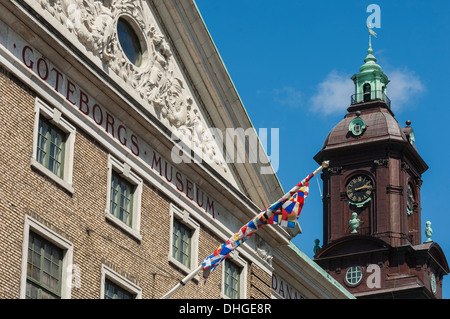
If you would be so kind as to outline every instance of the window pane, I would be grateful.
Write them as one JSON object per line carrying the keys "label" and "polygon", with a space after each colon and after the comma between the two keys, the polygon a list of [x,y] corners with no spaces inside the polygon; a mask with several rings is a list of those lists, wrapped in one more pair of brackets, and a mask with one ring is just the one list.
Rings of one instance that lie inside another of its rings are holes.
{"label": "window pane", "polygon": [[30,283],[31,282],[27,282],[26,287],[26,298],[29,299],[37,299],[38,297],[39,289],[35,286]]}
{"label": "window pane", "polygon": [[60,171],[62,160],[61,161],[62,155],[61,157],[62,151],[62,135],[53,128],[52,129],[51,134],[51,138],[49,160],[49,169],[54,173],[59,176],[60,176]]}
{"label": "window pane", "polygon": [[59,265],[57,264],[52,263],[51,272],[52,273],[50,273],[52,277],[57,278],[59,277]]}
{"label": "window pane", "polygon": [[48,273],[43,272],[42,279],[42,284],[48,287],[50,287],[50,275],[49,277]]}
{"label": "window pane", "polygon": [[48,131],[48,127],[46,123],[41,118],[39,121],[38,139],[37,152],[37,156],[36,160],[40,163],[45,166],[45,162],[44,164],[46,153],[46,148],[47,138],[46,138]]}
{"label": "window pane", "polygon": [[113,171],[112,175],[111,184],[111,195],[110,210],[111,214],[115,216],[123,222],[129,226],[131,226],[132,222],[132,214],[133,200],[134,186],[130,183],[121,177]]}
{"label": "window pane", "polygon": [[44,272],[49,273],[50,273],[51,267],[51,263],[49,259],[45,258],[44,259],[44,266],[43,268]]}
{"label": "window pane", "polygon": [[172,246],[173,254],[172,252],[173,257],[184,265],[190,268],[191,244],[192,230],[178,221],[177,219],[174,219],[173,232],[173,248]]}
{"label": "window pane", "polygon": [[32,264],[36,266],[36,267],[40,267],[41,255],[39,253],[35,252],[33,252],[32,260]]}
{"label": "window pane", "polygon": [[41,299],[58,299],[55,296],[43,290],[41,292]]}
{"label": "window pane", "polygon": [[64,150],[66,134],[53,125],[47,120],[41,116],[39,123],[36,160],[51,171],[56,175],[63,178],[63,168]]}
{"label": "window pane", "polygon": [[40,269],[34,266],[32,266],[31,271],[31,278],[35,279],[36,280],[40,280]]}
{"label": "window pane", "polygon": [[229,261],[226,261],[225,266],[225,280],[224,285],[225,295],[233,299],[239,299],[240,297],[240,268],[238,267],[233,263]]}
{"label": "window pane", "polygon": [[50,287],[52,291],[57,291],[58,289],[59,284],[59,280],[56,278],[50,278],[50,282],[49,287]]}
{"label": "window pane", "polygon": [[45,252],[45,258],[49,260],[51,259],[51,255],[52,251],[50,246],[48,245],[46,245],[44,250]]}
{"label": "window pane", "polygon": [[60,284],[62,279],[61,268],[63,254],[61,249],[35,234],[31,232],[29,236],[28,262],[27,269],[27,283],[26,294],[27,298],[49,299],[60,298]]}
{"label": "window pane", "polygon": [[104,293],[105,291],[104,299],[134,299],[134,295],[128,291],[110,281],[110,280],[106,279],[105,282],[105,286]]}

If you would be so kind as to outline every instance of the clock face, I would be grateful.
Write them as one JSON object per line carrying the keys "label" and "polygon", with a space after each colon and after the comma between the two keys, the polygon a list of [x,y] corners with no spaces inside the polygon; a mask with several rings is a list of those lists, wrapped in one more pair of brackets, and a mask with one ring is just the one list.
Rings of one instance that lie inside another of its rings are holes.
{"label": "clock face", "polygon": [[413,130],[411,127],[410,131],[409,138],[411,144],[413,145],[415,142],[415,135]]}
{"label": "clock face", "polygon": [[412,183],[408,183],[407,190],[407,211],[408,215],[411,215],[413,212],[413,206],[415,202],[414,194],[413,192],[413,188],[411,184]]}
{"label": "clock face", "polygon": [[351,203],[356,204],[361,204],[367,202],[370,198],[372,194],[373,190],[373,182],[368,176],[364,175],[357,175],[351,179],[347,186],[347,195]]}
{"label": "clock face", "polygon": [[430,281],[431,287],[433,294],[436,294],[436,278],[433,272],[431,275],[431,279]]}

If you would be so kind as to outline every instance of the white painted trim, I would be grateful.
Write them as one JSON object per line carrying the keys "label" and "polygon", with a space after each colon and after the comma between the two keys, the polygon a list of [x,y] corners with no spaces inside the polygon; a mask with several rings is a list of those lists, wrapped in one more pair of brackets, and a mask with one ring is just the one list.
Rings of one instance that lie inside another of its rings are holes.
{"label": "white painted trim", "polygon": [[[72,184],[74,149],[76,132],[76,128],[72,125],[62,116],[62,112],[57,109],[52,108],[36,97],[35,106],[35,114],[33,134],[33,139],[32,156],[30,161],[30,165],[44,174],[56,183],[64,188],[73,195],[74,189]],[[65,133],[67,134],[65,146],[63,179],[56,175],[36,160],[39,125],[39,118],[42,116],[49,120],[54,125]]]}
{"label": "white painted trim", "polygon": [[[188,274],[198,267],[198,257],[199,235],[200,226],[190,215],[186,210],[182,211],[175,206],[176,205],[170,204],[170,233],[168,261],[174,264],[184,272]],[[176,219],[181,223],[193,231],[191,239],[190,263],[190,267],[187,267],[183,264],[173,257],[173,231],[174,219]],[[198,274],[193,280],[199,280]]]}
{"label": "white painted trim", "polygon": [[73,258],[73,244],[63,237],[54,232],[26,214],[25,216],[22,250],[22,262],[20,286],[20,299],[25,299],[26,289],[27,271],[28,249],[29,238],[30,230],[62,249],[64,252],[62,268],[61,289],[61,299],[71,299],[72,280]]}
{"label": "white painted trim", "polygon": [[[142,236],[140,232],[141,210],[142,193],[143,185],[143,180],[131,170],[131,166],[126,163],[122,163],[109,154],[108,157],[108,163],[107,170],[108,168],[107,181],[107,193],[105,213],[105,218],[107,219],[127,232],[140,241],[142,240]],[[133,204],[132,223],[131,227],[125,224],[110,212],[111,186],[112,171],[113,170],[136,187],[133,194]]]}
{"label": "white painted trim", "polygon": [[104,299],[104,295],[105,291],[104,290],[106,278],[132,294],[135,295],[135,299],[142,299],[142,288],[136,285],[127,279],[123,277],[114,271],[110,268],[102,264],[101,267],[101,271],[100,294],[100,299]]}

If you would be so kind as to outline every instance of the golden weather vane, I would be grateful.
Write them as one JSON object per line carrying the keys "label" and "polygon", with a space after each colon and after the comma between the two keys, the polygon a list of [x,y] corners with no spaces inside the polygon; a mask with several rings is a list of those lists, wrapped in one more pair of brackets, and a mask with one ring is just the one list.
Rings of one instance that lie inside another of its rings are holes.
{"label": "golden weather vane", "polygon": [[371,47],[371,39],[372,35],[377,38],[377,34],[372,30],[372,27],[370,23],[367,26],[367,27],[369,31],[369,47]]}

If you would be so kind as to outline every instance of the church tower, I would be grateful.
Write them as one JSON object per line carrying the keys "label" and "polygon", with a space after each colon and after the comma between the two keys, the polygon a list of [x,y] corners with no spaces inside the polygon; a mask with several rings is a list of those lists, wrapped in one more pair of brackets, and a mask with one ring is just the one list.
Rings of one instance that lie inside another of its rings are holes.
{"label": "church tower", "polygon": [[359,72],[352,77],[355,87],[355,93],[351,98],[351,103],[343,120],[334,127],[328,135],[321,150],[314,158],[319,164],[328,159],[330,167],[322,173],[324,195],[323,204],[323,247],[315,253],[315,261],[358,298],[442,298],[442,286],[443,276],[448,274],[449,267],[442,249],[428,234],[426,240],[421,239],[424,232],[421,219],[421,199],[422,175],[429,168],[419,154],[410,120],[404,127],[399,125],[391,108],[391,102],[386,94],[389,80],[377,62],[370,42],[367,56]]}

